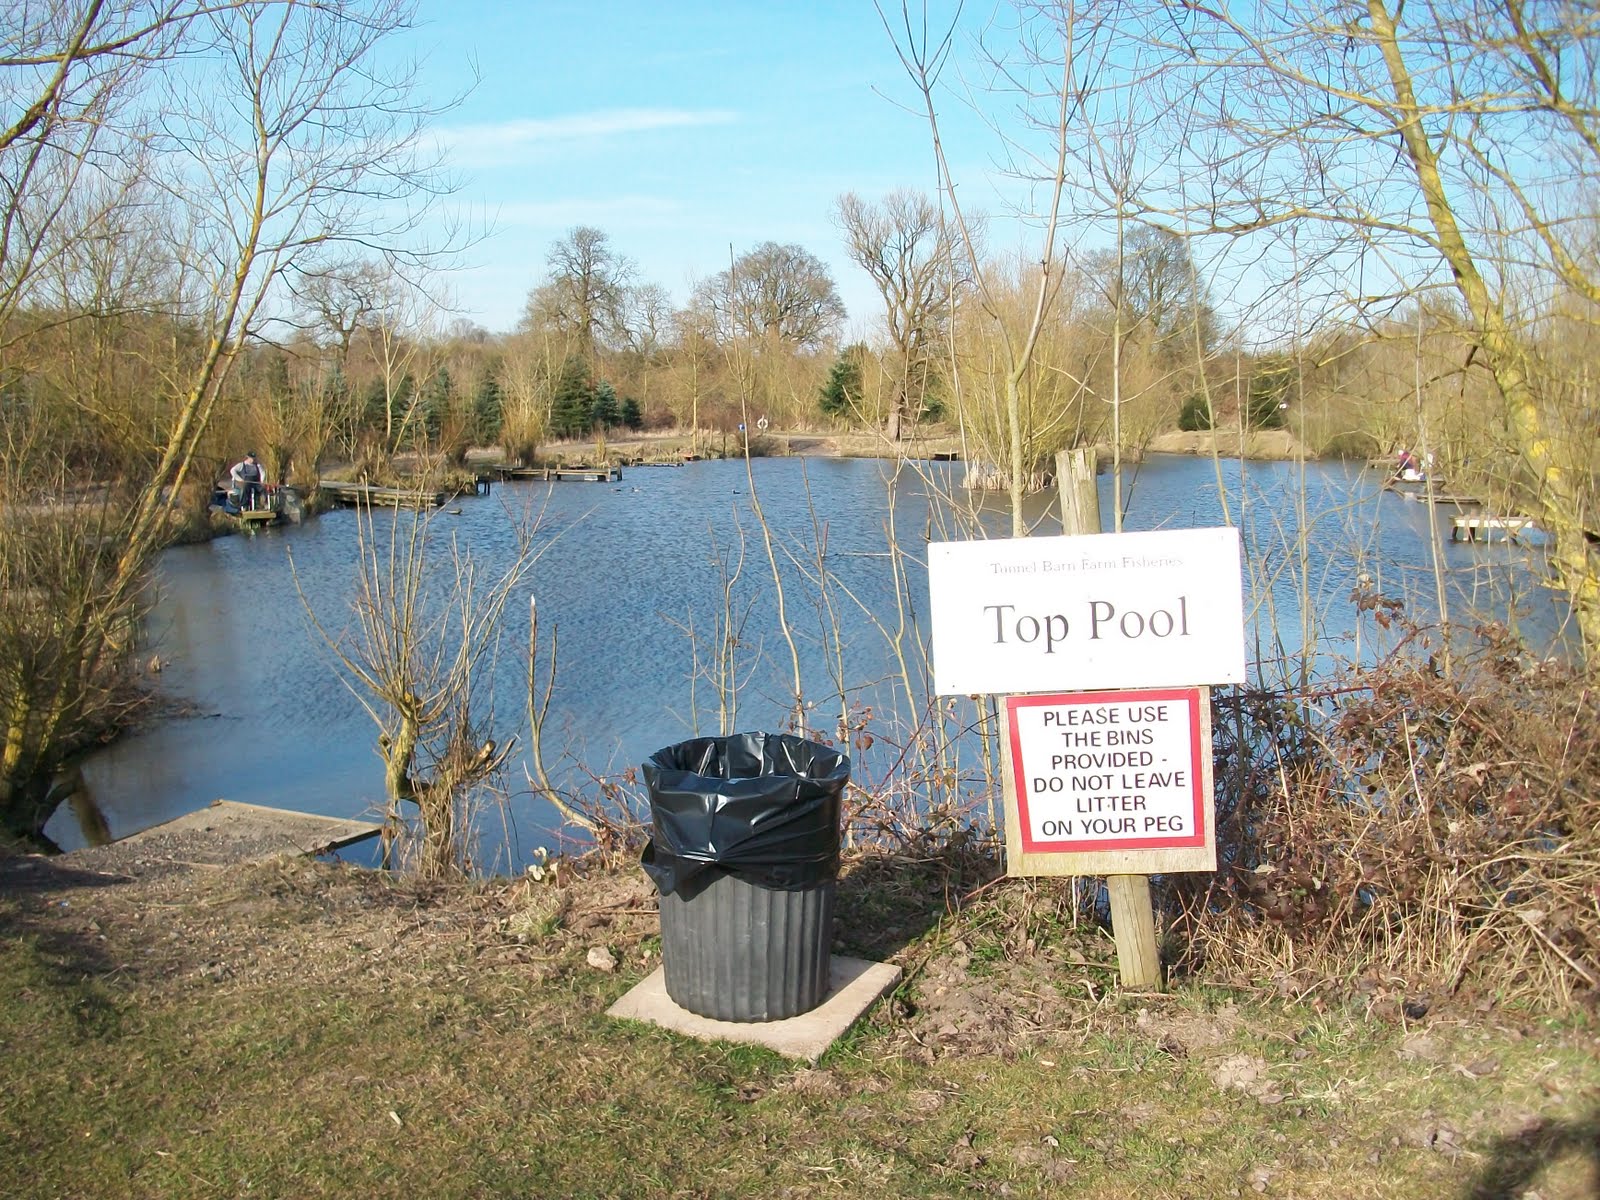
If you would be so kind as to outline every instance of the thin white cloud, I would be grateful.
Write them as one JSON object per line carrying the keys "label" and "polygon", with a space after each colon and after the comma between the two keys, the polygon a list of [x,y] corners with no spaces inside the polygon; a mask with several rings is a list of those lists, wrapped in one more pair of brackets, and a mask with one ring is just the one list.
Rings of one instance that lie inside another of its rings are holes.
{"label": "thin white cloud", "polygon": [[526,228],[537,229],[564,228],[578,224],[604,225],[621,223],[633,226],[654,226],[666,221],[679,221],[684,210],[681,204],[666,197],[632,194],[590,198],[574,197],[545,202],[533,201],[515,201],[493,207],[489,216],[498,229]]}
{"label": "thin white cloud", "polygon": [[522,118],[439,129],[436,134],[441,147],[456,166],[494,166],[526,161],[530,153],[568,143],[594,141],[671,129],[727,125],[736,120],[736,114],[726,110],[696,110],[641,108],[622,108],[570,114],[547,118]]}

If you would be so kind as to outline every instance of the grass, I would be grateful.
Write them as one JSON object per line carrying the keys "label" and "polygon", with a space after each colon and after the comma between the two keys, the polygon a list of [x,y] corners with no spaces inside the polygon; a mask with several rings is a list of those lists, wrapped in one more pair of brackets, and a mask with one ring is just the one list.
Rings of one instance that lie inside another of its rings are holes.
{"label": "grass", "polygon": [[[898,951],[912,978],[812,1068],[746,1047],[702,1043],[604,1017],[605,1008],[658,962],[653,919],[632,868],[562,881],[558,920],[517,921],[520,912],[550,910],[549,894],[523,881],[423,892],[360,871],[287,862],[272,867],[174,878],[153,894],[139,885],[0,893],[1,1194],[20,1197],[401,1196],[955,1196],[1227,1197],[1231,1195],[1586,1198],[1595,1194],[1600,1079],[1594,1026],[1583,1013],[1541,1023],[1467,1005],[1434,1009],[1423,1023],[1380,1021],[1360,997],[1318,1006],[1261,993],[1181,986],[1167,997],[1107,995],[1101,932],[1052,928],[1026,888],[996,887],[967,912],[923,915]],[[1012,909],[1035,954],[992,956]],[[587,967],[586,951],[605,944],[621,962],[614,974]]]}

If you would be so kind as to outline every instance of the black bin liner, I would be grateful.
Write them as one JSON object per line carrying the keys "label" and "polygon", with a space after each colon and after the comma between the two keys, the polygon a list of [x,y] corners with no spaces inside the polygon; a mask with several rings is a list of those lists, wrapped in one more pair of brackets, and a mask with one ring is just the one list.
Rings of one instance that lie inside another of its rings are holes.
{"label": "black bin liner", "polygon": [[764,888],[794,890],[838,878],[841,801],[851,771],[848,755],[794,735],[750,732],[688,740],[658,751],[643,765],[652,814],[653,837],[644,852],[643,867],[664,895],[692,889],[696,881],[710,866]]}
{"label": "black bin liner", "polygon": [[667,994],[683,1009],[714,1019],[745,1022],[778,1020],[802,1014],[821,1003],[829,991],[832,918],[839,862],[841,801],[851,767],[845,754],[797,737],[756,732],[690,740],[657,752],[643,767],[652,807],[653,837],[642,864],[660,890],[663,964]]}

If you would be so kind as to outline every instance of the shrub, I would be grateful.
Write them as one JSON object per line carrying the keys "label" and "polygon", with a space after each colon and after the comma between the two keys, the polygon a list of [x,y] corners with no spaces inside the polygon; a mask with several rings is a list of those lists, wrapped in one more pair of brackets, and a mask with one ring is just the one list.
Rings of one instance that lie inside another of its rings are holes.
{"label": "shrub", "polygon": [[1363,460],[1379,456],[1381,448],[1376,438],[1369,433],[1358,431],[1351,431],[1331,436],[1320,448],[1320,456],[1348,460]]}
{"label": "shrub", "polygon": [[1285,427],[1287,399],[1296,368],[1290,360],[1282,358],[1267,358],[1258,362],[1251,378],[1246,407],[1246,423],[1250,429],[1279,429]]}
{"label": "shrub", "polygon": [[1181,877],[1171,885],[1179,926],[1191,933],[1190,954],[1211,973],[1310,977],[1438,994],[1474,988],[1534,1009],[1559,1008],[1581,995],[1600,997],[1600,912],[1593,901],[1600,886],[1600,721],[1594,720],[1592,679],[1515,653],[1508,638],[1492,630],[1477,654],[1446,677],[1431,654],[1398,656],[1381,667],[1353,674],[1313,696],[1236,689],[1216,694],[1218,875]]}
{"label": "shrub", "polygon": [[1179,430],[1187,432],[1210,431],[1214,426],[1213,413],[1208,399],[1203,395],[1197,394],[1189,397],[1184,403],[1179,414]]}

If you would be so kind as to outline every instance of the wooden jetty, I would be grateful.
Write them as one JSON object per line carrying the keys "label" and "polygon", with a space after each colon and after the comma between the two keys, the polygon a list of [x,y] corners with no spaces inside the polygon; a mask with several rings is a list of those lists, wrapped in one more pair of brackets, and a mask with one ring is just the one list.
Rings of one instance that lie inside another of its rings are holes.
{"label": "wooden jetty", "polygon": [[622,479],[622,467],[607,464],[600,466],[554,467],[545,466],[533,467],[501,465],[493,469],[503,480],[531,480],[549,482],[616,482]]}
{"label": "wooden jetty", "polygon": [[1461,516],[1452,518],[1451,541],[1491,542],[1497,530],[1505,541],[1520,541],[1523,534],[1540,531],[1534,518],[1521,516]]}
{"label": "wooden jetty", "polygon": [[[423,476],[417,477],[425,482],[431,482],[441,488],[448,499],[466,495],[486,496],[491,494],[494,475],[485,471],[474,470],[470,471],[450,471],[441,475]],[[403,474],[399,477],[403,480],[413,478]]]}
{"label": "wooden jetty", "polygon": [[321,479],[317,482],[319,489],[341,504],[412,508],[440,507],[448,499],[444,491],[382,487],[361,482]]}
{"label": "wooden jetty", "polygon": [[1482,507],[1482,500],[1469,495],[1454,493],[1443,490],[1443,481],[1435,481],[1434,489],[1430,491],[1425,481],[1410,482],[1391,480],[1384,485],[1384,489],[1406,500],[1424,503],[1430,502],[1441,505],[1452,505],[1458,507]]}

